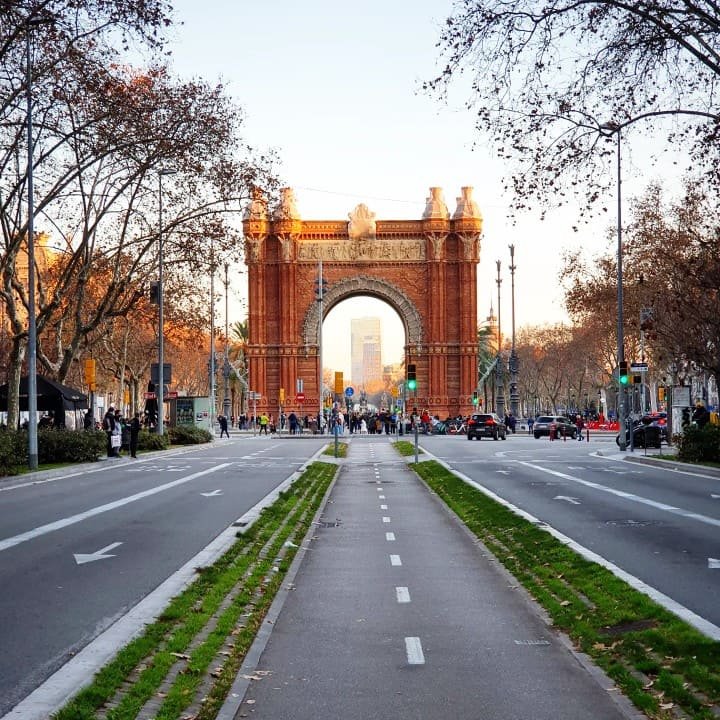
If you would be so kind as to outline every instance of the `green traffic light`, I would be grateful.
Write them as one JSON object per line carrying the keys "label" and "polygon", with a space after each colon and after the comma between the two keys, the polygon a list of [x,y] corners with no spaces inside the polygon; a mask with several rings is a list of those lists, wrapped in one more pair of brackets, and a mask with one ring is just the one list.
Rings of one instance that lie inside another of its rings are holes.
{"label": "green traffic light", "polygon": [[619,380],[620,384],[625,385],[627,385],[629,381],[629,377],[626,375],[621,375],[619,378]]}
{"label": "green traffic light", "polygon": [[417,386],[417,381],[413,379],[409,379],[411,380],[408,380],[407,385],[408,389],[413,391],[416,390]]}

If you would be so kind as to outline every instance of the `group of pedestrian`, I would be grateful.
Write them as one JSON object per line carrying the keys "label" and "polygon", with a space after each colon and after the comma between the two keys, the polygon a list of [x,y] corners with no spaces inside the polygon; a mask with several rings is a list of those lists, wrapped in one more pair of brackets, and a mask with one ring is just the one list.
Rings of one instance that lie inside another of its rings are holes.
{"label": "group of pedestrian", "polygon": [[110,406],[104,416],[102,423],[102,428],[107,437],[107,454],[108,458],[119,458],[121,450],[123,446],[123,434],[125,430],[128,437],[128,449],[132,458],[136,458],[137,454],[139,435],[141,427],[140,415],[137,411],[132,419],[128,420],[122,417],[122,414],[112,406]]}

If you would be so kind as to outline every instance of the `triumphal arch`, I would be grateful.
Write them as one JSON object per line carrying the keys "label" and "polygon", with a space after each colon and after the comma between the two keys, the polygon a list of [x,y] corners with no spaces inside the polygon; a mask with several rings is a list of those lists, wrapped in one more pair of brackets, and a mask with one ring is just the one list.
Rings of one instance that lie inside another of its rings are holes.
{"label": "triumphal arch", "polygon": [[349,215],[349,220],[303,220],[297,210],[292,189],[283,189],[278,207],[271,211],[261,192],[257,191],[243,218],[249,293],[249,336],[247,346],[250,389],[259,394],[257,412],[277,413],[282,388],[285,394],[284,408],[297,410],[296,380],[303,380],[303,413],[315,414],[321,406],[319,350],[333,342],[332,337],[321,337],[320,304],[316,298],[319,269],[325,281],[322,309],[323,318],[340,302],[353,296],[371,296],[386,302],[397,312],[405,328],[405,364],[416,364],[417,396],[408,396],[408,404],[427,408],[441,417],[472,412],[472,395],[477,383],[477,270],[482,219],[470,187],[463,187],[454,212],[449,213],[441,188],[432,187],[420,220],[377,220],[366,205],[358,205]]}

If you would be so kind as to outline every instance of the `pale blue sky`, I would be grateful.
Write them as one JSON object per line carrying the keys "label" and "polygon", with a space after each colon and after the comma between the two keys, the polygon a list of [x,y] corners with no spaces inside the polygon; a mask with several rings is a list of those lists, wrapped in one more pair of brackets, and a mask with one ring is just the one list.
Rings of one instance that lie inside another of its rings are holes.
{"label": "pale blue sky", "polygon": [[[475,134],[472,115],[463,109],[460,88],[453,107],[446,107],[418,91],[422,81],[435,75],[438,51],[435,47],[440,28],[452,5],[448,0],[367,0],[359,6],[333,0],[268,0],[262,3],[232,0],[175,0],[176,19],[183,22],[172,48],[174,69],[181,75],[223,80],[247,113],[246,139],[257,146],[278,148],[281,160],[280,174],[296,192],[299,211],[305,219],[342,219],[362,201],[381,219],[420,219],[430,186],[442,186],[451,213],[461,186],[471,185],[485,221],[478,275],[479,319],[486,316],[491,300],[496,308],[496,259],[503,261],[502,314],[504,334],[510,331],[509,243],[516,245],[516,325],[556,322],[565,318],[557,278],[562,249],[583,243],[601,250],[614,217],[600,219],[579,234],[572,233],[573,212],[552,213],[545,223],[530,215],[513,227],[506,219],[506,205],[499,191],[502,168]],[[349,318],[369,315],[367,303],[357,302],[355,311],[341,305],[325,323],[324,333],[337,340],[326,354],[326,365],[349,372]],[[392,313],[384,324],[384,363],[398,361],[404,340],[398,317]]]}

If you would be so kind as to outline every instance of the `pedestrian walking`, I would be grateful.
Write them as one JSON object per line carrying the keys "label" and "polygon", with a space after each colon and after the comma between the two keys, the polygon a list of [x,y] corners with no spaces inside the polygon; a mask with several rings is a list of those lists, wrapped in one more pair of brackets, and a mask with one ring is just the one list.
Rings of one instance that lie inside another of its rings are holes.
{"label": "pedestrian walking", "polygon": [[218,421],[221,429],[220,438],[223,438],[223,433],[229,438],[228,426],[228,422],[227,418],[223,415],[218,415]]}

